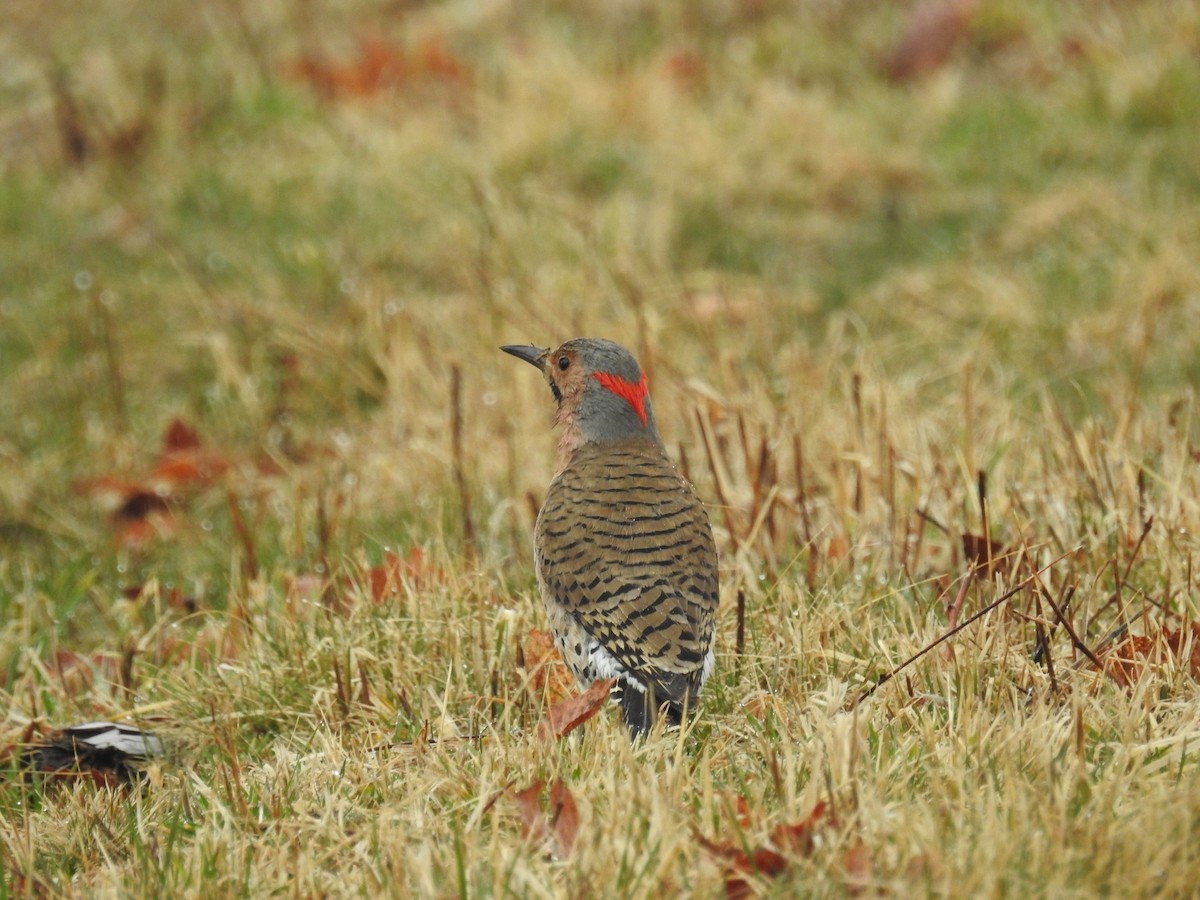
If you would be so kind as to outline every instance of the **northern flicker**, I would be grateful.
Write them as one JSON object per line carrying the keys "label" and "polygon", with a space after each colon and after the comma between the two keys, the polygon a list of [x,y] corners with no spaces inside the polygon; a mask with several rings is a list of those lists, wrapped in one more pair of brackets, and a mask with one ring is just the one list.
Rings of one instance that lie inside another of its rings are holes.
{"label": "northern flicker", "polygon": [[600,678],[617,678],[613,691],[621,706],[624,720],[634,736],[647,732],[663,710],[672,723],[679,724],[685,711],[695,709],[698,693],[714,665],[713,636],[719,589],[717,556],[708,517],[692,486],[675,470],[658,433],[645,375],[630,352],[609,340],[583,338],[568,341],[553,350],[521,345],[500,348],[543,372],[558,407],[554,423],[561,428],[558,468],[536,522],[535,559],[540,590],[559,652],[584,687]]}

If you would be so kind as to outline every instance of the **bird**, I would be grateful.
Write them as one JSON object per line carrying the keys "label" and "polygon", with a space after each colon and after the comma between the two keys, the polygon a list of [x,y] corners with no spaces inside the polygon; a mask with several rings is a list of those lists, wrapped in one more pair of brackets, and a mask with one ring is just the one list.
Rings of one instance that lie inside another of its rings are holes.
{"label": "bird", "polygon": [[165,743],[154,734],[129,725],[102,721],[74,725],[51,732],[42,740],[28,745],[20,758],[22,767],[30,774],[67,777],[88,773],[100,784],[131,783],[144,774],[144,764],[165,755]]}
{"label": "bird", "polygon": [[714,630],[719,598],[718,558],[708,515],[693,486],[674,467],[659,434],[645,374],[630,351],[606,338],[575,338],[552,350],[531,345],[506,345],[499,349],[540,369],[556,402],[555,424],[560,428],[557,469],[536,520],[534,546],[536,575],[551,631],[560,654],[583,688],[600,679],[616,679],[611,692],[632,738],[647,734],[664,713],[668,724],[677,726],[694,713],[701,688],[714,668]]}

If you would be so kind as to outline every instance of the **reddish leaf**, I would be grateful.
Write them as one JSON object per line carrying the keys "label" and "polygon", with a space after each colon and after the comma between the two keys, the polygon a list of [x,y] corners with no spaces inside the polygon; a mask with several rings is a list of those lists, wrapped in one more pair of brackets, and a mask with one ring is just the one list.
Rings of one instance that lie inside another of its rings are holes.
{"label": "reddish leaf", "polygon": [[464,82],[470,78],[469,67],[445,48],[444,41],[440,35],[432,35],[424,40],[418,49],[417,62],[414,68],[417,72],[427,77],[446,82]]}
{"label": "reddish leaf", "polygon": [[398,595],[401,587],[406,584],[419,588],[445,582],[446,572],[428,561],[422,547],[414,546],[409,549],[406,559],[391,551],[387,551],[382,565],[373,567],[367,572],[372,600],[378,604]]}
{"label": "reddish leaf", "polygon": [[386,89],[414,79],[437,81],[444,83],[460,83],[469,80],[469,67],[446,48],[442,37],[435,35],[425,39],[413,53],[406,52],[404,48],[387,40],[369,36],[360,38],[357,58],[345,64],[333,63],[319,57],[309,56],[297,58],[285,65],[284,71],[287,76],[308,86],[327,99],[346,97],[370,97]]}
{"label": "reddish leaf", "polygon": [[[376,604],[382,603],[387,599],[398,594],[399,590],[398,580],[393,567],[387,564],[390,560],[386,560],[384,565],[372,567],[368,573],[370,583],[371,597]],[[387,557],[391,557],[394,555],[388,552]]]}
{"label": "reddish leaf", "polygon": [[1102,659],[1106,671],[1116,683],[1123,687],[1131,687],[1149,666],[1149,658],[1155,649],[1155,642],[1147,636],[1127,634],[1112,646]]}
{"label": "reddish leaf", "polygon": [[164,433],[162,450],[164,455],[180,451],[199,449],[201,444],[198,432],[183,420],[177,417],[170,422]]}
{"label": "reddish leaf", "polygon": [[608,698],[616,679],[606,679],[593,682],[582,694],[567,697],[551,705],[545,718],[539,725],[538,734],[544,738],[561,738],[594,716],[604,704]]}
{"label": "reddish leaf", "polygon": [[109,510],[118,543],[129,549],[138,550],[155,539],[173,536],[177,532],[179,504],[183,490],[207,487],[223,475],[232,465],[223,453],[201,449],[198,433],[179,418],[168,425],[163,437],[163,448],[150,473],[143,478],[133,480],[107,476],[76,484],[76,490],[89,494],[103,507]]}
{"label": "reddish leaf", "polygon": [[736,813],[739,826],[744,830],[749,829],[751,820],[749,803],[745,796],[738,795],[736,799]]}
{"label": "reddish leaf", "polygon": [[936,70],[944,65],[967,34],[971,18],[981,0],[931,0],[915,7],[909,15],[904,33],[888,55],[884,67],[888,78],[894,82],[908,81]]}
{"label": "reddish leaf", "polygon": [[868,850],[862,841],[856,841],[843,852],[841,862],[846,878],[847,886],[854,892],[866,890],[869,886],[873,872],[872,861]]}
{"label": "reddish leaf", "polygon": [[533,628],[526,636],[522,646],[525,670],[529,673],[532,688],[539,693],[543,693],[551,704],[556,703],[571,694],[575,687],[575,680],[558,653],[552,637],[548,632]]}
{"label": "reddish leaf", "polygon": [[[1131,687],[1148,668],[1157,668],[1161,662],[1168,658],[1176,659],[1179,665],[1186,665],[1188,673],[1191,677],[1200,679],[1200,625],[1192,624],[1188,630],[1166,630],[1148,635],[1126,635],[1111,646],[1102,658],[1105,672],[1121,687]],[[1182,658],[1185,648],[1190,650],[1186,661]],[[1187,647],[1190,633],[1192,646]]]}
{"label": "reddish leaf", "polygon": [[117,543],[128,550],[139,551],[154,541],[172,537],[178,531],[178,523],[174,510],[163,498],[154,493],[139,491],[130,496],[126,501],[110,518]]}
{"label": "reddish leaf", "polygon": [[521,833],[523,838],[543,842],[547,838],[545,818],[542,809],[540,799],[544,785],[541,781],[535,780],[530,786],[512,794],[521,823]]}
{"label": "reddish leaf", "polygon": [[578,809],[572,794],[561,779],[557,779],[551,786],[549,811],[554,831],[555,853],[561,859],[567,858],[573,849],[579,826]]}
{"label": "reddish leaf", "polygon": [[962,542],[964,557],[989,573],[1002,572],[1007,572],[1013,553],[1002,544],[994,540],[989,541],[982,535],[963,533]]}
{"label": "reddish leaf", "polygon": [[528,787],[512,794],[521,823],[521,836],[541,846],[549,845],[554,856],[560,859],[569,857],[575,842],[579,824],[578,809],[572,794],[561,779],[557,779],[551,784],[548,808],[543,808],[541,800],[544,784],[536,780]]}
{"label": "reddish leaf", "polygon": [[691,88],[702,84],[707,77],[708,67],[705,58],[693,50],[681,49],[670,54],[667,58],[664,65],[665,72],[674,81],[685,88]]}
{"label": "reddish leaf", "polygon": [[826,823],[828,808],[826,803],[822,801],[817,803],[805,819],[797,823],[784,823],[776,826],[771,833],[771,840],[779,849],[798,855],[810,855],[814,845],[814,833],[818,825],[824,824],[833,825],[832,821]]}
{"label": "reddish leaf", "polygon": [[837,561],[846,557],[849,553],[849,544],[846,538],[840,535],[834,535],[829,541],[827,547],[827,556],[832,561]]}
{"label": "reddish leaf", "polygon": [[285,65],[284,70],[288,77],[308,85],[316,93],[328,99],[344,96],[362,97],[372,95],[403,77],[405,70],[405,61],[398,49],[383,40],[364,36],[359,42],[358,58],[346,64],[333,63],[316,56],[300,57]]}
{"label": "reddish leaf", "polygon": [[187,485],[207,485],[219,477],[231,466],[228,458],[220,452],[202,450],[199,433],[180,418],[174,418],[164,432],[160,456],[150,477],[161,494],[164,487],[172,489]]}
{"label": "reddish leaf", "polygon": [[773,877],[783,872],[787,867],[787,860],[779,853],[763,846],[750,851],[730,844],[713,841],[698,833],[696,838],[701,847],[724,864],[731,872],[746,873],[758,873]]}
{"label": "reddish leaf", "polygon": [[1167,646],[1172,650],[1176,657],[1182,657],[1190,635],[1191,643],[1188,664],[1188,670],[1191,677],[1195,679],[1200,679],[1200,625],[1192,623],[1186,631],[1182,628],[1176,631],[1166,631],[1164,635]]}
{"label": "reddish leaf", "polygon": [[696,832],[696,839],[703,849],[722,862],[729,872],[725,885],[727,897],[747,897],[754,893],[753,886],[742,876],[755,874],[771,878],[781,876],[789,867],[788,856],[807,855],[813,851],[815,830],[822,824],[831,826],[835,824],[831,816],[827,815],[828,807],[824,802],[819,802],[805,819],[796,823],[778,825],[771,831],[770,842],[774,847],[761,846],[749,851],[740,846],[713,841]]}
{"label": "reddish leaf", "polygon": [[771,715],[781,720],[782,716],[780,703],[774,695],[766,691],[758,691],[743,701],[741,705],[747,715],[758,721],[766,721]]}
{"label": "reddish leaf", "polygon": [[212,451],[182,450],[164,454],[157,462],[150,476],[157,489],[165,489],[170,492],[186,487],[204,487],[219,479],[230,467],[230,461],[223,455]]}

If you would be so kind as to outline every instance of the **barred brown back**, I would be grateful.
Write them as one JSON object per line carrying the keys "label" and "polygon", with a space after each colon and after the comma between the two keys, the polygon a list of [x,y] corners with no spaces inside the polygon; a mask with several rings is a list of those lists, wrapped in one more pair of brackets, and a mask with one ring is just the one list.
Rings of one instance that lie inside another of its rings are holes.
{"label": "barred brown back", "polygon": [[647,438],[581,446],[551,485],[538,520],[535,544],[539,579],[551,622],[566,660],[584,684],[598,677],[622,677],[620,697],[627,723],[635,731],[647,731],[660,704],[666,703],[672,718],[678,719],[684,705],[691,707],[712,665],[712,642],[718,598],[717,558],[707,514],[690,484],[676,472],[658,440]]}

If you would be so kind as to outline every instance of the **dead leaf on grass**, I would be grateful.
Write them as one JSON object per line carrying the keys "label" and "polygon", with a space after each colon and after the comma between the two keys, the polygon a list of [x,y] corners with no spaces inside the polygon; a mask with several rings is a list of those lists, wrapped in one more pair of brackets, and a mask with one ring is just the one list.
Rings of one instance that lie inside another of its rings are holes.
{"label": "dead leaf on grass", "polygon": [[989,574],[1007,572],[1014,554],[1011,550],[1001,543],[994,540],[989,541],[984,535],[965,533],[961,537],[964,558]]}
{"label": "dead leaf on grass", "polygon": [[383,564],[371,568],[368,573],[373,601],[378,604],[398,595],[402,586],[409,584],[419,589],[446,581],[446,574],[443,569],[431,563],[421,546],[413,545],[408,551],[406,557],[401,557],[398,553],[389,550],[385,553]]}
{"label": "dead leaf on grass", "polygon": [[617,679],[606,679],[593,682],[583,693],[567,697],[551,705],[546,716],[539,725],[538,732],[539,736],[545,738],[561,738],[594,716],[606,702]]}
{"label": "dead leaf on grass", "polygon": [[155,540],[173,537],[180,528],[179,508],[185,499],[217,482],[231,467],[231,460],[222,452],[202,449],[198,432],[181,419],[175,417],[164,431],[161,448],[150,471],[140,477],[130,478],[108,475],[77,483],[76,490],[89,496],[102,507],[108,509],[117,542],[128,549],[138,550]]}
{"label": "dead leaf on grass", "polygon": [[883,64],[887,77],[894,82],[905,82],[935,71],[947,63],[955,50],[967,35],[972,16],[978,7],[981,0],[932,0],[917,5],[908,16],[903,34],[891,50]]}
{"label": "dead leaf on grass", "polygon": [[522,836],[540,846],[547,846],[553,855],[560,860],[569,858],[575,842],[579,825],[579,815],[574,797],[561,779],[556,779],[550,786],[548,806],[542,806],[543,782],[535,780],[529,787],[512,793],[521,823]]}
{"label": "dead leaf on grass", "polygon": [[836,827],[836,821],[830,813],[826,803],[818,802],[806,818],[798,822],[778,824],[770,831],[769,844],[750,849],[738,844],[713,840],[697,832],[696,839],[703,849],[724,865],[728,872],[725,885],[727,898],[741,898],[755,895],[755,889],[746,876],[758,875],[769,878],[780,877],[790,867],[789,857],[809,856],[814,848],[816,831],[822,827]]}
{"label": "dead leaf on grass", "polygon": [[529,674],[531,685],[534,691],[545,695],[548,702],[552,705],[571,695],[576,685],[574,677],[566,666],[554,645],[553,637],[546,631],[532,628],[523,640],[521,648],[525,669]]}
{"label": "dead leaf on grass", "polygon": [[[1157,670],[1169,660],[1176,659],[1176,665],[1186,668],[1188,675],[1194,679],[1200,679],[1200,625],[1193,624],[1187,629],[1156,631],[1149,635],[1139,635],[1127,634],[1113,644],[1101,657],[1105,672],[1119,685],[1126,688],[1133,686],[1148,670]],[[1187,660],[1183,658],[1186,649],[1188,653]]]}
{"label": "dead leaf on grass", "polygon": [[470,80],[471,71],[467,64],[447,48],[441,35],[432,35],[410,50],[389,40],[371,36],[360,36],[357,56],[346,62],[333,62],[320,55],[311,54],[293,59],[284,66],[284,75],[307,86],[320,96],[328,100],[347,98],[369,98],[384,90],[416,81],[423,81],[460,86]]}

